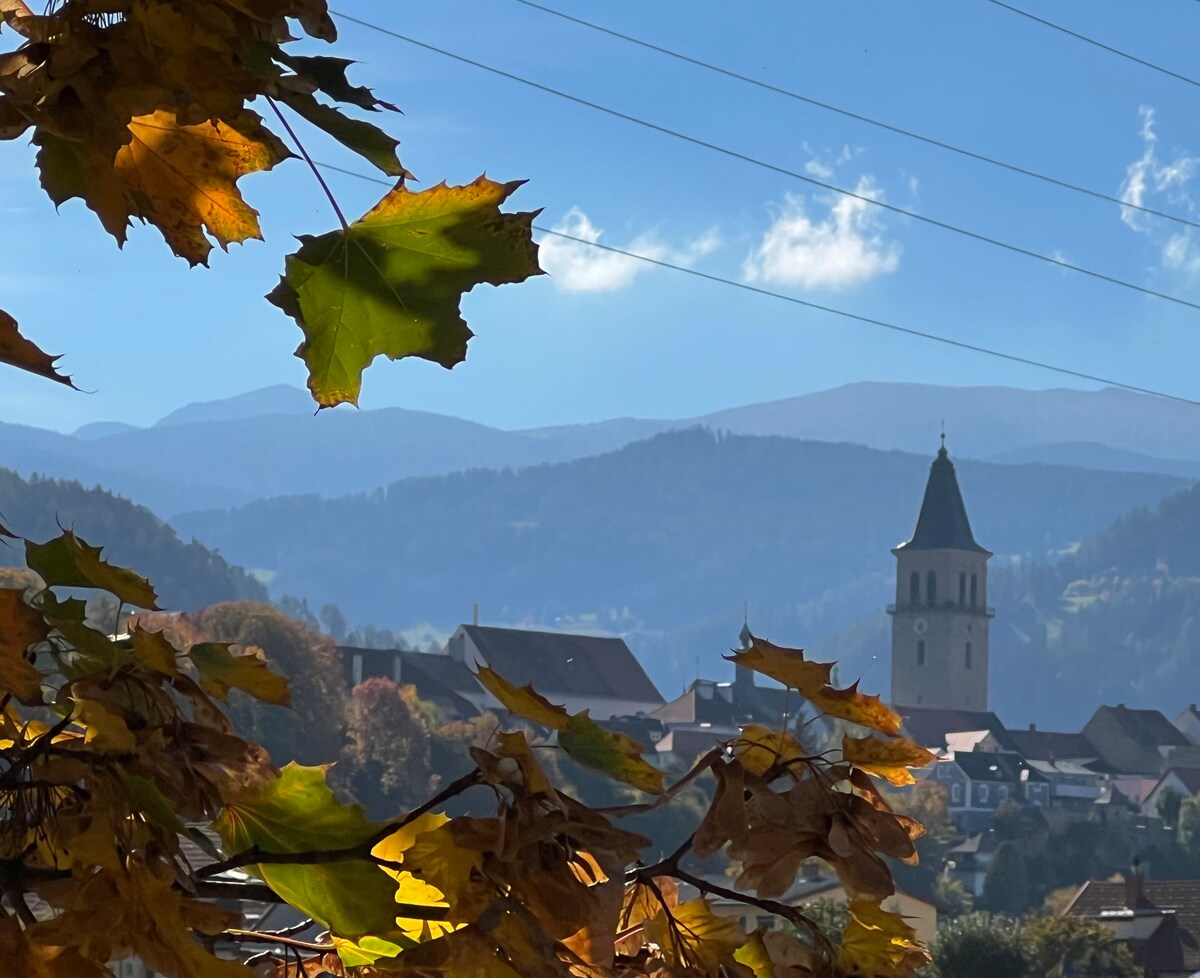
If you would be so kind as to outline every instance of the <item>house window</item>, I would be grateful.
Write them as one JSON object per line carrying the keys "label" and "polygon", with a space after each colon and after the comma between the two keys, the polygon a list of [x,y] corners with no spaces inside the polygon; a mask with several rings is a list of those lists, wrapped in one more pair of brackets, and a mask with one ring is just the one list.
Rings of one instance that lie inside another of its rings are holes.
{"label": "house window", "polygon": [[977,589],[978,580],[976,574],[972,574],[970,580],[970,605],[974,609],[977,605],[978,587]]}
{"label": "house window", "polygon": [[1009,790],[1007,785],[1002,785],[998,787],[998,803],[1003,803],[1007,801],[1009,796]]}
{"label": "house window", "polygon": [[401,682],[401,669],[402,661],[399,653],[398,652],[393,656],[392,667],[392,680],[398,684]]}
{"label": "house window", "polygon": [[965,666],[967,670],[972,670],[972,644],[969,640],[965,646]]}
{"label": "house window", "polygon": [[933,571],[929,571],[927,575],[926,586],[926,598],[928,606],[933,606],[936,601],[936,577]]}
{"label": "house window", "polygon": [[352,685],[356,686],[362,683],[363,679],[363,658],[361,653],[355,653],[352,657]]}
{"label": "house window", "polygon": [[961,790],[961,785],[957,783],[952,783],[951,788],[951,803],[955,805],[961,804],[962,793]]}
{"label": "house window", "polygon": [[965,605],[966,593],[966,574],[961,571],[959,575],[958,602],[960,607]]}
{"label": "house window", "polygon": [[989,801],[989,794],[988,785],[984,784],[978,785],[977,793],[977,797],[980,804],[986,805]]}
{"label": "house window", "polygon": [[920,666],[924,666],[926,661],[926,647],[924,639],[917,641],[917,664]]}
{"label": "house window", "polygon": [[910,576],[910,604],[916,604],[919,602],[920,580],[920,575],[918,571],[913,571]]}

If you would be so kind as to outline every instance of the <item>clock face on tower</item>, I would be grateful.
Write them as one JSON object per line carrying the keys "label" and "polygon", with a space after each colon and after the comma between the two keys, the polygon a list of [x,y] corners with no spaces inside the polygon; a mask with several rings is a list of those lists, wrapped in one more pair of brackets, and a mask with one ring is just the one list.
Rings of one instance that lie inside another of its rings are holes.
{"label": "clock face on tower", "polygon": [[913,621],[913,632],[919,636],[924,635],[927,630],[927,621],[923,618],[919,617]]}

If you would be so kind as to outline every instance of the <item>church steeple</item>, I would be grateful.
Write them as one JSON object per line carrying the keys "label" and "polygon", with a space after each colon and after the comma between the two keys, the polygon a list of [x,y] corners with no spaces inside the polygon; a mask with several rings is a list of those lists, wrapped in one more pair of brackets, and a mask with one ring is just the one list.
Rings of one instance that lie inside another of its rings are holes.
{"label": "church steeple", "polygon": [[944,438],[931,467],[912,539],[892,550],[897,558],[896,602],[887,609],[892,616],[892,704],[897,706],[986,711],[988,688],[988,622],[993,612],[987,607],[987,560],[993,555],[975,540],[954,468],[946,449]]}
{"label": "church steeple", "polygon": [[975,541],[958,483],[954,466],[945,447],[943,433],[941,446],[932,464],[915,530],[910,540],[895,550],[904,551],[948,549],[989,553]]}

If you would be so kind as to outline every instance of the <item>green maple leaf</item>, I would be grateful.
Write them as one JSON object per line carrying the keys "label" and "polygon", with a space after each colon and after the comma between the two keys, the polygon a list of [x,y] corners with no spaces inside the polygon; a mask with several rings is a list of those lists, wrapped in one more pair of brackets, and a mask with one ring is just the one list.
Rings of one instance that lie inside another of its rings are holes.
{"label": "green maple leaf", "polygon": [[442,184],[416,194],[398,185],[362,218],[342,230],[315,237],[301,237],[301,248],[287,259],[285,273],[278,287],[266,298],[297,320],[306,338],[296,352],[309,368],[309,389],[322,408],[345,402],[358,403],[362,372],[378,354],[394,360],[414,355],[450,368],[465,358],[467,341],[472,334],[460,312],[461,296],[476,285],[516,283],[541,272],[532,235],[533,212],[504,214],[499,207],[523,182],[500,184],[482,177],[467,186],[453,187]]}

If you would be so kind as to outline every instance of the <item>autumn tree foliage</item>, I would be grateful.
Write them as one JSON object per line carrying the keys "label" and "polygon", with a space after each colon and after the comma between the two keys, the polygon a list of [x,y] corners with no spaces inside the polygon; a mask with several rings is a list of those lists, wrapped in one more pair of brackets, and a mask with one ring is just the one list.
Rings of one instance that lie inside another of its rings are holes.
{"label": "autumn tree foliage", "polygon": [[[240,694],[282,708],[291,700],[287,683],[257,648],[207,640],[187,643],[185,627],[157,632],[135,615],[127,639],[91,627],[80,594],[107,593],[123,605],[154,610],[158,598],[146,579],[105,562],[100,552],[68,531],[48,542],[17,541],[43,588],[0,590],[0,685],[4,687],[0,748],[0,814],[5,915],[0,918],[0,948],[21,975],[104,978],[111,960],[132,954],[171,978],[250,978],[247,964],[217,955],[215,943],[253,948],[258,968],[279,975],[450,975],[639,976],[910,975],[930,960],[904,919],[880,906],[895,891],[885,857],[914,861],[921,824],[891,810],[874,779],[902,785],[929,755],[898,735],[899,718],[875,697],[830,684],[832,666],[757,638],[733,660],[790,686],[815,709],[865,731],[844,737],[838,751],[812,754],[793,733],[752,726],[708,754],[673,785],[643,757],[643,747],[480,666],[477,675],[513,718],[481,747],[470,748],[468,769],[420,803],[376,822],[330,790],[326,767],[274,766],[265,749],[237,735],[226,704]],[[551,732],[553,745],[577,763],[638,790],[640,799],[605,809],[590,807],[552,783],[528,736],[533,728]],[[701,777],[715,781],[714,799],[692,832],[659,858],[622,820],[666,805]],[[781,901],[806,861],[815,857],[832,866],[851,898],[844,926],[834,941],[805,913]],[[233,907],[248,899],[287,903],[325,930],[316,942],[248,928]],[[790,925],[749,934],[714,911],[713,897],[743,902]],[[718,883],[693,871],[696,861],[720,851],[738,872]],[[211,852],[204,864],[189,862],[182,842],[190,839]],[[383,690],[368,690],[360,706],[389,710]],[[454,799],[469,812],[452,819],[438,810]],[[230,882],[225,872],[248,869],[257,881]],[[217,847],[199,830],[209,825],[220,834]]]}

